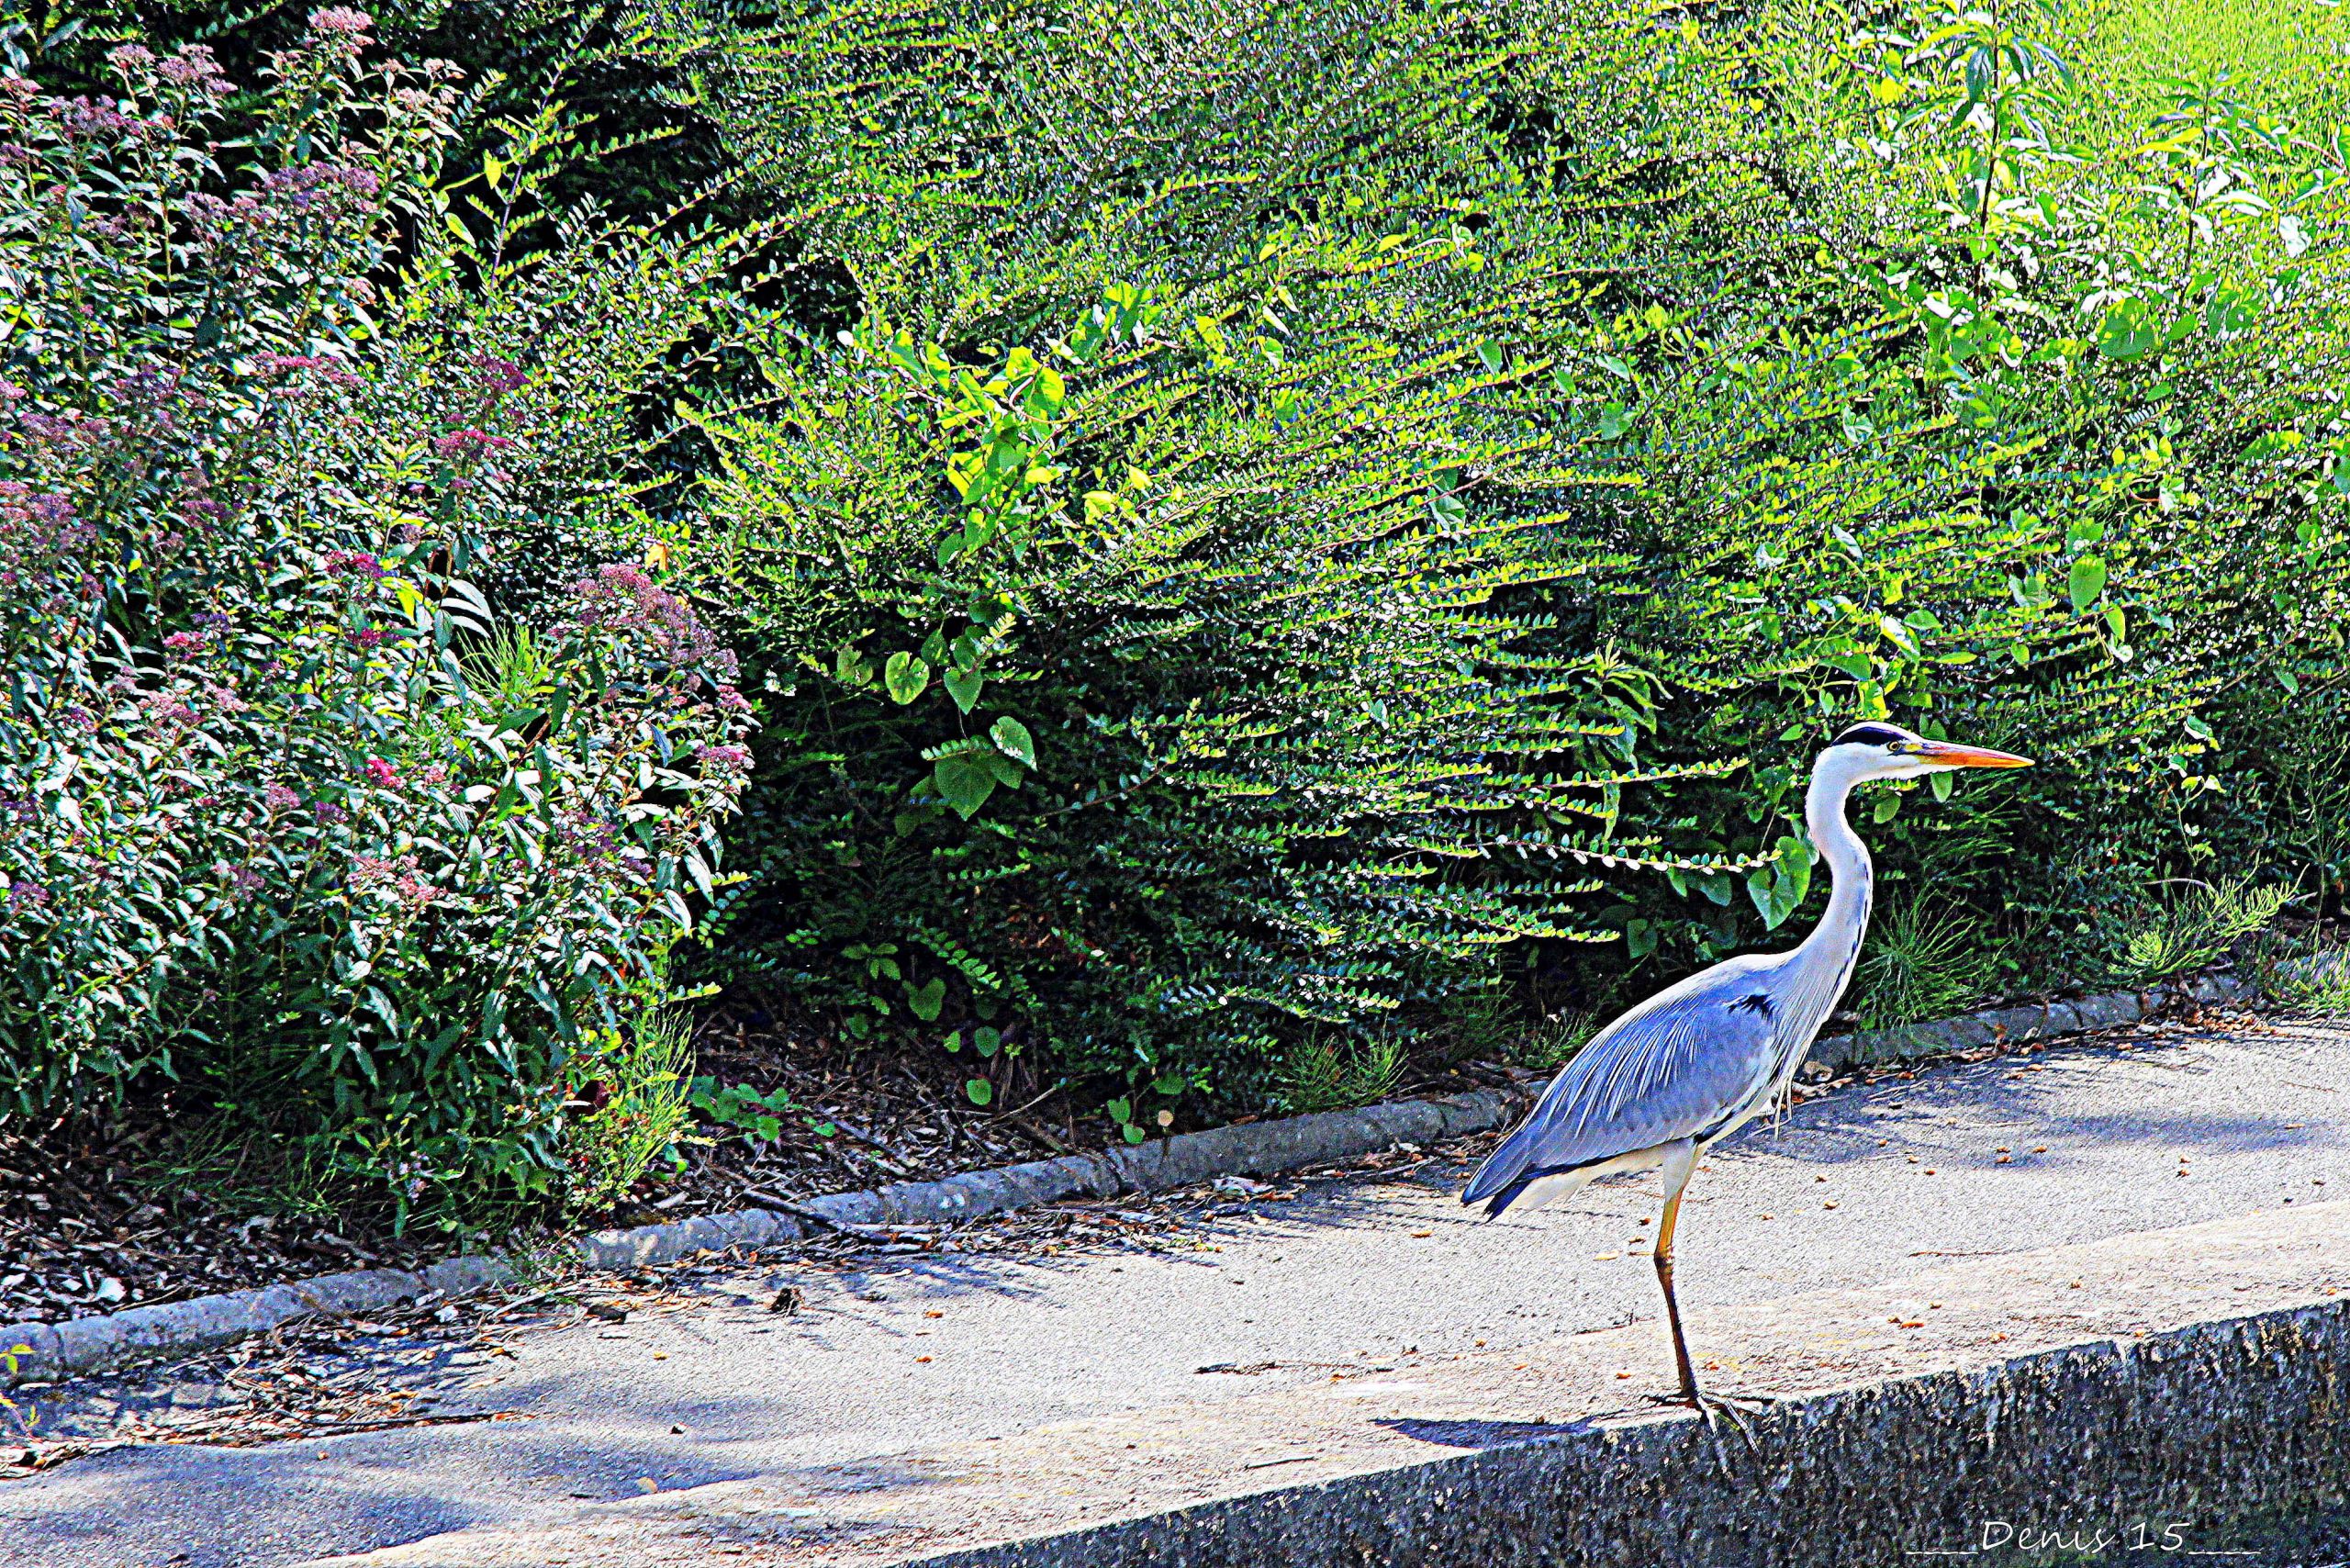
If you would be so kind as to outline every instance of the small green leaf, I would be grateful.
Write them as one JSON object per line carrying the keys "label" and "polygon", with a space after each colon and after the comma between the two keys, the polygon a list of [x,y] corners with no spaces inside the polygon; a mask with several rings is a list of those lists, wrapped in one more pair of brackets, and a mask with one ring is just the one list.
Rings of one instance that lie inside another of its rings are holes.
{"label": "small green leaf", "polygon": [[2098,328],[2097,342],[2099,353],[2115,361],[2132,361],[2152,351],[2160,341],[2160,331],[2151,309],[2144,301],[2127,297],[2110,307]]}
{"label": "small green leaf", "polygon": [[1125,1141],[1130,1144],[1138,1144],[1145,1141],[1147,1134],[1140,1126],[1129,1122],[1123,1125],[1123,1134]]}
{"label": "small green leaf", "polygon": [[909,987],[909,1007],[918,1019],[924,1022],[935,1021],[942,1011],[946,990],[943,979],[934,977],[918,990]]}
{"label": "small green leaf", "polygon": [[931,673],[930,666],[923,659],[904,652],[890,654],[885,665],[884,684],[892,700],[901,705],[910,704],[919,697],[928,685]]}
{"label": "small green leaf", "polygon": [[973,1105],[984,1107],[991,1103],[994,1094],[992,1084],[985,1078],[974,1078],[966,1081],[964,1090]]}
{"label": "small green leaf", "polygon": [[959,1052],[963,1044],[962,1035],[959,1029],[950,1033],[943,1042],[944,1048],[950,1053]]}
{"label": "small green leaf", "polygon": [[983,1058],[992,1058],[1000,1048],[1002,1041],[1001,1032],[992,1026],[980,1026],[974,1031],[972,1042],[975,1050]]}
{"label": "small green leaf", "polygon": [[1037,767],[1032,736],[1024,725],[1015,719],[1006,716],[998,719],[990,730],[990,736],[1002,753],[1032,769]]}
{"label": "small green leaf", "polygon": [[985,678],[978,670],[967,670],[950,667],[942,675],[943,683],[960,711],[968,714],[977,704]]}

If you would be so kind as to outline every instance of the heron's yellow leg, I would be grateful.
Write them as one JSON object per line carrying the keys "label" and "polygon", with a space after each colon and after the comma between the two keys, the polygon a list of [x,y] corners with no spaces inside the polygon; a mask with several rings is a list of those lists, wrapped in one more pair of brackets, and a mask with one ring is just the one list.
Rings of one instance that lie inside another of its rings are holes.
{"label": "heron's yellow leg", "polygon": [[1701,1400],[1680,1316],[1673,1284],[1673,1242],[1680,1206],[1694,1163],[1694,1149],[1690,1155],[1666,1160],[1663,1169],[1666,1196],[1652,1258],[1665,1304],[1683,1395],[1695,1406]]}

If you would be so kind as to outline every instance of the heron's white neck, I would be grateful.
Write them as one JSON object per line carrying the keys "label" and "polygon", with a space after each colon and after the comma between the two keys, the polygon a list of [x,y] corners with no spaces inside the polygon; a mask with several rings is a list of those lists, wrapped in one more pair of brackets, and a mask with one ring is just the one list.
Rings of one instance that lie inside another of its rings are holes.
{"label": "heron's white neck", "polygon": [[1820,922],[1799,949],[1841,965],[1848,964],[1856,952],[1869,918],[1873,876],[1872,861],[1865,846],[1851,827],[1845,814],[1846,801],[1857,779],[1838,767],[1822,767],[1815,770],[1806,796],[1806,819],[1810,840],[1831,876],[1831,895]]}

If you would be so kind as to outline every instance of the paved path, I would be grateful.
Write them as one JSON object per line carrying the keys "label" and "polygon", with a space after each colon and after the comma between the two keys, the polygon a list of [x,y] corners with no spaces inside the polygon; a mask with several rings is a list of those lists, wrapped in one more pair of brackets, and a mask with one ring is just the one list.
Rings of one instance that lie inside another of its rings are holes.
{"label": "paved path", "polygon": [[[765,1311],[779,1267],[720,1280],[710,1309],[520,1338],[520,1356],[471,1369],[447,1400],[527,1412],[531,1420],[409,1429],[240,1450],[179,1447],[119,1450],[0,1489],[0,1562],[87,1568],[155,1564],[285,1564],[418,1543],[383,1561],[434,1561],[431,1540],[462,1530],[526,1529],[546,1540],[646,1489],[713,1488],[946,1445],[1012,1440],[1052,1423],[1119,1418],[1329,1379],[1331,1367],[1415,1367],[1621,1326],[1626,1389],[1670,1386],[1645,1239],[1656,1204],[1646,1183],[1595,1188],[1573,1208],[1476,1225],[1452,1202],[1462,1168],[1440,1163],[1397,1179],[1315,1184],[1289,1201],[1255,1204],[1162,1251],[1039,1260],[903,1260],[834,1277],[808,1276],[809,1311],[789,1319]],[[1958,1260],[2067,1247],[2325,1200],[2350,1181],[2350,1029],[2336,1022],[2171,1034],[1948,1068],[1825,1096],[1717,1151],[1693,1188],[1680,1231],[1680,1284],[1701,1358],[1714,1312],[1808,1293],[1886,1287]],[[1268,1363],[1269,1372],[1203,1374],[1202,1366]]]}

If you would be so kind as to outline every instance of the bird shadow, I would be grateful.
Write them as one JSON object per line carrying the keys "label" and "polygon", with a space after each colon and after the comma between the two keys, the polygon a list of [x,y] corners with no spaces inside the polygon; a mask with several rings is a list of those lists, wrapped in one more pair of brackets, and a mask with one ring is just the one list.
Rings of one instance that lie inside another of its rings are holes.
{"label": "bird shadow", "polygon": [[1373,1424],[1414,1439],[1460,1450],[1483,1450],[1563,1438],[1595,1430],[1595,1422],[1589,1418],[1568,1422],[1528,1421],[1500,1421],[1450,1418],[1385,1417],[1376,1420]]}

